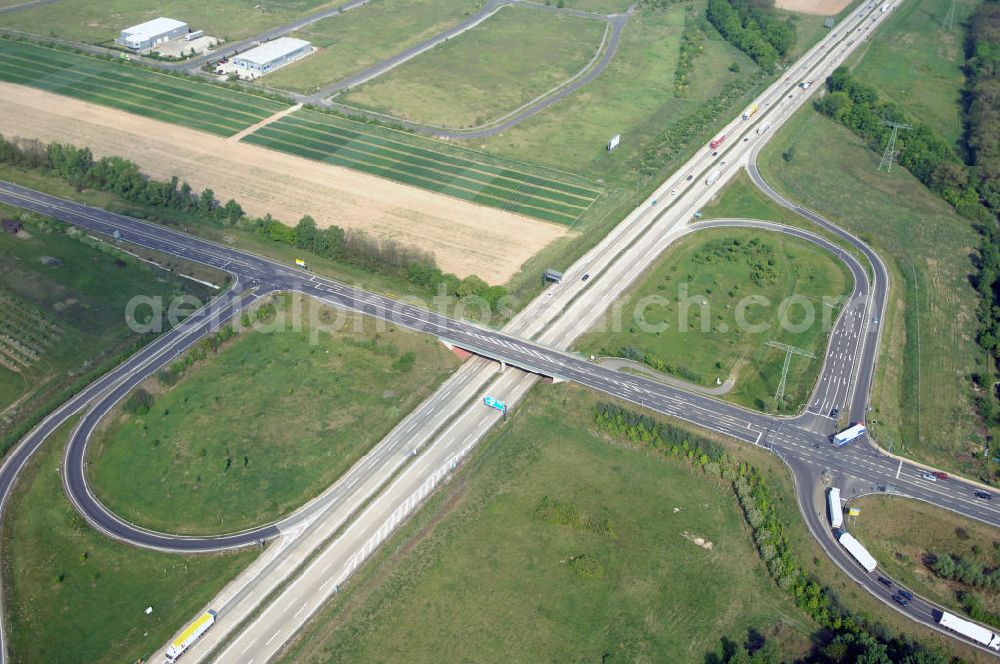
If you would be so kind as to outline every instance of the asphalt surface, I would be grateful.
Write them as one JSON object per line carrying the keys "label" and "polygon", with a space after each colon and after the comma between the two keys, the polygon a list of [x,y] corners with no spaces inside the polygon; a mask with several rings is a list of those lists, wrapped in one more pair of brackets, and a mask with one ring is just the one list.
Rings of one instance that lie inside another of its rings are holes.
{"label": "asphalt surface", "polygon": [[[751,130],[766,116],[776,122],[789,116],[796,106],[784,100],[799,78],[774,84],[762,97],[777,103],[754,124],[736,121],[724,155],[701,154],[653,195],[666,198],[673,187],[688,189],[674,199],[685,203],[665,210],[655,197],[639,208],[567,274],[568,282],[530,304],[503,333],[446,317],[324,279],[267,260],[146,223],[0,183],[0,200],[111,236],[117,229],[124,240],[234,272],[240,287],[252,287],[257,294],[280,290],[298,290],[334,306],[374,315],[526,370],[529,374],[508,370],[489,389],[522,395],[539,374],[575,382],[770,449],[786,461],[794,474],[801,507],[811,529],[837,563],[867,588],[876,581],[861,574],[833,541],[817,507],[816,491],[825,476],[841,486],[848,497],[872,491],[912,496],[1000,527],[1000,512],[992,504],[972,497],[974,485],[960,480],[929,482],[922,478],[923,467],[891,458],[870,445],[856,444],[838,449],[828,444],[834,425],[822,412],[827,404],[840,401],[863,418],[877,349],[878,327],[870,316],[884,306],[887,281],[878,279],[878,256],[874,256],[872,285],[864,269],[854,260],[855,291],[838,319],[816,393],[802,416],[788,419],[773,418],[643,378],[604,369],[563,350],[609,303],[609,297],[621,292],[678,235],[692,230],[681,225],[688,217],[679,211],[713,196],[728,176],[698,192],[705,171],[728,156],[731,164],[749,160]],[[182,336],[187,322],[144,349],[146,364],[130,361],[92,386],[91,398],[67,404],[19,444],[0,470],[0,489],[9,488],[19,466],[44,439],[42,429],[49,431],[104,392],[96,407],[117,401],[148,367],[177,351],[171,344],[193,343],[203,332],[192,317],[189,338]],[[67,462],[64,479],[68,493],[85,518],[110,535],[138,545],[182,551],[207,550],[251,544],[260,539],[260,532],[237,533],[221,538],[181,538],[137,529],[113,517],[89,494],[82,465],[78,477]],[[399,478],[419,487],[439,473],[433,463],[454,458],[492,424],[480,408],[478,421],[470,421],[457,448],[429,442],[427,462],[396,465],[405,468]],[[81,460],[86,427],[81,425],[70,444],[81,456],[66,458]],[[223,312],[235,310],[236,289],[219,300]],[[281,647],[275,636],[254,629],[254,638],[271,639],[258,645]],[[396,503],[380,498],[372,506],[373,510],[399,509]],[[325,552],[343,561],[345,549],[330,546]],[[447,433],[428,429],[427,440],[447,438]],[[909,616],[927,622],[916,601]],[[832,53],[818,47],[803,59],[809,59]],[[312,597],[318,602],[335,589],[329,586]],[[837,247],[831,249],[850,265],[853,259]],[[466,394],[477,392],[480,385],[468,381]],[[359,517],[349,527],[361,529],[367,522]],[[388,479],[382,469],[367,479]],[[472,372],[488,371],[478,359]],[[281,619],[306,619],[312,611]],[[748,221],[712,222],[712,224],[754,224]],[[818,69],[802,65],[806,77]],[[465,405],[460,399],[444,399],[452,404]],[[301,583],[315,579],[304,572]],[[807,233],[782,227],[781,232]],[[347,559],[358,563],[357,553]]]}

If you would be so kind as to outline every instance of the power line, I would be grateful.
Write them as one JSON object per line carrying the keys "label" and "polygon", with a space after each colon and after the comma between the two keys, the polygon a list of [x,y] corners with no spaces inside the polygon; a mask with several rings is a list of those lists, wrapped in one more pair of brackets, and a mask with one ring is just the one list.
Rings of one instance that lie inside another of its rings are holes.
{"label": "power line", "polygon": [[891,122],[883,120],[883,124],[892,127],[892,132],[889,140],[877,170],[881,170],[885,166],[888,173],[891,173],[891,167],[895,153],[895,145],[899,129],[912,129],[911,125],[900,123]]}
{"label": "power line", "polygon": [[815,359],[815,354],[809,351],[771,340],[768,340],[765,345],[785,351],[785,357],[781,376],[778,387],[775,394],[775,408],[778,409],[783,398],[786,386],[787,376],[790,366],[791,359],[793,355],[798,355],[811,359]]}

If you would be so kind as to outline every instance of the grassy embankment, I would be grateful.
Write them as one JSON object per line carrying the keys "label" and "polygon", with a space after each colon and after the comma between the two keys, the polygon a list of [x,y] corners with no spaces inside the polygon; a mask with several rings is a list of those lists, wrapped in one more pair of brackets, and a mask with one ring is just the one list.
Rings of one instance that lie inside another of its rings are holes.
{"label": "grassy embankment", "polygon": [[[255,558],[257,551],[216,555],[182,556],[145,550],[118,543],[91,529],[78,515],[64,495],[59,473],[62,451],[75,420],[60,428],[37,454],[20,479],[6,507],[3,528],[3,578],[8,644],[11,661],[61,663],[135,661],[155,651],[194,616],[226,583]],[[144,614],[148,606],[154,607],[151,615]]]}
{"label": "grassy embankment", "polygon": [[314,23],[289,36],[307,40],[320,50],[306,58],[268,75],[262,82],[268,86],[308,94],[384,60],[397,53],[422,42],[456,25],[478,9],[476,0],[376,0],[365,5]]}
{"label": "grassy embankment", "polygon": [[[980,447],[973,409],[969,374],[985,362],[985,355],[975,342],[976,294],[967,280],[972,269],[969,256],[979,239],[971,224],[900,167],[888,174],[875,172],[880,158],[846,129],[807,107],[798,112],[762,152],[761,169],[771,183],[793,200],[820,213],[863,238],[884,258],[890,271],[891,296],[883,324],[883,343],[872,396],[873,410],[869,419],[881,444],[888,446],[890,438],[907,455],[955,471],[974,473],[973,453]],[[796,148],[791,162],[780,156],[792,145]]]}
{"label": "grassy embankment", "polygon": [[918,594],[964,615],[963,605],[957,596],[961,592],[971,592],[983,598],[985,609],[1000,615],[1000,596],[995,589],[970,587],[958,582],[940,579],[929,569],[936,555],[951,554],[978,561],[988,569],[1000,567],[1000,532],[994,527],[923,502],[884,496],[869,496],[852,502],[852,506],[861,508],[861,515],[850,518],[850,527],[866,545],[888,574]]}
{"label": "grassy embankment", "polygon": [[742,643],[753,628],[782,643],[789,653],[803,654],[814,626],[769,579],[757,558],[732,491],[670,460],[606,441],[590,425],[596,395],[572,386],[538,388],[497,434],[492,434],[457,478],[407,525],[318,617],[283,662],[384,661],[434,662],[446,651],[450,660],[501,661],[599,661],[603,659],[699,661],[718,651],[721,636]]}
{"label": "grassy embankment", "polygon": [[337,98],[340,102],[410,121],[450,127],[471,127],[490,122],[517,108],[563,83],[584,68],[596,54],[606,27],[605,22],[525,7],[511,6],[502,8],[485,22],[371,81]]}
{"label": "grassy embankment", "polygon": [[233,532],[273,520],[303,504],[337,479],[455,369],[459,361],[432,337],[416,334],[364,316],[348,315],[303,298],[283,297],[278,298],[279,319],[257,331],[245,331],[182,373],[176,385],[166,388],[154,377],[144,387],[157,398],[148,413],[136,414],[120,408],[113,421],[91,442],[88,466],[94,492],[110,509],[131,522],[157,530],[190,534]]}
{"label": "grassy embankment", "polygon": [[2,25],[21,31],[75,41],[111,45],[122,29],[161,16],[172,17],[187,22],[192,30],[204,30],[207,35],[232,41],[249,37],[291,21],[323,8],[342,4],[342,0],[282,0],[278,2],[258,3],[239,0],[169,0],[165,2],[150,0],[103,0],[99,2],[48,3],[3,15]]}
{"label": "grassy embankment", "polygon": [[[153,338],[129,331],[125,319],[127,303],[135,296],[163,297],[167,303],[175,295],[190,295],[204,301],[216,291],[156,268],[90,240],[74,228],[64,232],[61,224],[0,204],[0,219],[22,219],[25,231],[15,236],[0,231],[0,304],[4,313],[0,319],[0,437],[5,438],[46,408],[67,389],[116,361],[119,356]],[[203,276],[223,282],[221,274],[206,272]]]}
{"label": "grassy embankment", "polygon": [[[845,266],[823,250],[808,242],[762,231],[710,229],[682,239],[624,295],[621,317],[613,313],[602,318],[576,345],[583,353],[642,359],[657,370],[709,387],[732,376],[735,380],[734,389],[722,398],[753,408],[772,411],[785,353],[765,345],[769,339],[812,351],[818,359],[794,359],[780,412],[794,412],[808,397],[821,366],[830,327],[841,309],[836,297],[849,294],[853,282]],[[800,303],[787,309],[787,325],[782,325],[782,301],[794,295]],[[666,298],[637,313],[634,307],[652,297]],[[764,297],[767,304],[755,304],[750,298]],[[811,310],[815,321],[808,325],[807,310]],[[639,317],[652,328],[645,331]]]}

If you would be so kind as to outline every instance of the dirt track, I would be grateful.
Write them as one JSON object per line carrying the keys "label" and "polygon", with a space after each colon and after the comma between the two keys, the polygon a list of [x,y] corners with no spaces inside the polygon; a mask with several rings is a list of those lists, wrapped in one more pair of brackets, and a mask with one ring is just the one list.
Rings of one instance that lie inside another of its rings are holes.
{"label": "dirt track", "polygon": [[304,213],[313,216],[321,227],[335,224],[345,228],[362,228],[380,238],[392,238],[434,252],[440,268],[460,275],[477,274],[491,283],[505,283],[527,259],[567,231],[559,226],[473,204],[353,171],[288,155],[26,87],[0,82],[0,132],[9,137],[17,136],[89,146],[96,156],[119,155],[134,160],[151,176],[164,180],[175,174],[198,190],[210,186],[221,200],[235,198],[249,214],[259,216],[269,212],[286,223],[294,224]]}
{"label": "dirt track", "polygon": [[795,12],[826,16],[835,16],[849,4],[851,0],[775,0],[775,6],[780,9]]}

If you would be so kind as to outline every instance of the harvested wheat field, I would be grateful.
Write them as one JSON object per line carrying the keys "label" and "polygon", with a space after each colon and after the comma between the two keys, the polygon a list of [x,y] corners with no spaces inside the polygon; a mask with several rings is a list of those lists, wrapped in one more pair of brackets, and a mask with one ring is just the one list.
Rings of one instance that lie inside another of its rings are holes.
{"label": "harvested wheat field", "polygon": [[846,7],[850,4],[850,0],[776,0],[775,5],[777,8],[789,11],[810,14],[826,16],[835,16]]}
{"label": "harvested wheat field", "polygon": [[319,225],[363,229],[380,238],[391,238],[433,252],[441,268],[461,276],[476,274],[492,283],[505,283],[527,259],[567,232],[565,228],[341,168],[22,86],[0,82],[0,132],[9,137],[26,137],[90,147],[96,156],[117,155],[132,159],[154,178],[167,179],[174,174],[197,190],[210,186],[220,200],[236,199],[250,215],[260,216],[268,213],[293,226],[305,213],[314,217]]}

